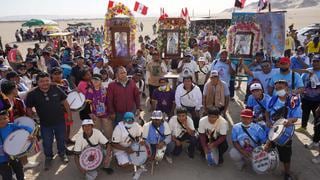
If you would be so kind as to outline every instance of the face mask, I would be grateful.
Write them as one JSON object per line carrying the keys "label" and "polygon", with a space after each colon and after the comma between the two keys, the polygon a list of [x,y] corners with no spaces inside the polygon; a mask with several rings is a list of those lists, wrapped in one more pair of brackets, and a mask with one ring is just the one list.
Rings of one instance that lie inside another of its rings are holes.
{"label": "face mask", "polygon": [[287,72],[289,69],[290,68],[280,68],[280,72]]}
{"label": "face mask", "polygon": [[164,89],[165,91],[167,86],[165,84],[164,86],[160,86],[160,89],[164,91]]}
{"label": "face mask", "polygon": [[276,94],[281,97],[285,96],[286,94],[286,92],[283,88],[282,90],[276,91]]}
{"label": "face mask", "polygon": [[133,127],[134,124],[132,123],[133,124],[128,124],[126,123],[124,124],[126,128],[131,129],[129,128]]}

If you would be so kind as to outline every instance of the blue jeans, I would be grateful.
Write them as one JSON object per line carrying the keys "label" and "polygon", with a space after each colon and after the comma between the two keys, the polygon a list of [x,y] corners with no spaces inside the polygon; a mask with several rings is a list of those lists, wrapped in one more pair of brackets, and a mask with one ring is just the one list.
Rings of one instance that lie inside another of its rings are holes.
{"label": "blue jeans", "polygon": [[[182,142],[187,141],[185,142],[189,143],[188,149],[188,153],[191,155],[194,155],[196,146],[197,144],[197,138],[194,136],[188,135],[190,134],[185,133],[182,137],[178,138],[177,139]],[[182,144],[181,146],[177,146],[174,141],[171,141],[168,146],[167,149],[171,149],[168,151],[172,152],[173,155],[176,156],[180,155],[183,149],[182,148]]]}
{"label": "blue jeans", "polygon": [[43,144],[44,153],[47,158],[52,158],[53,156],[52,145],[55,137],[57,145],[58,153],[61,157],[61,155],[65,155],[65,132],[66,126],[65,128],[65,123],[64,121],[56,125],[50,126],[41,126],[41,136],[43,141],[42,145]]}

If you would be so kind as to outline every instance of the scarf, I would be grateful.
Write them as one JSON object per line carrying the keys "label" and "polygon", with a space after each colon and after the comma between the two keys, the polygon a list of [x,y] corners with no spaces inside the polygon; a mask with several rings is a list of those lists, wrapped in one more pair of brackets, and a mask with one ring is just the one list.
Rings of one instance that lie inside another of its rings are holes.
{"label": "scarf", "polygon": [[164,141],[165,137],[164,134],[164,126],[162,122],[159,128],[160,129],[158,129],[161,134],[161,136],[155,128],[155,126],[151,123],[149,127],[149,130],[147,138],[147,142],[150,144],[158,144],[159,142]]}
{"label": "scarf", "polygon": [[205,105],[207,108],[215,106],[220,107],[226,106],[225,105],[224,87],[221,81],[219,80],[217,85],[215,87],[215,91],[213,91],[213,85],[212,85],[210,80],[207,87],[207,93],[206,98]]}

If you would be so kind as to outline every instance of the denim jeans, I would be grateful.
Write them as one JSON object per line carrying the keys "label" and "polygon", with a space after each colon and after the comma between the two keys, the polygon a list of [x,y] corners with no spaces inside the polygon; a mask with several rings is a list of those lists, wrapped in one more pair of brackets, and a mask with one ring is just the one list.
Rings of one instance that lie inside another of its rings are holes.
{"label": "denim jeans", "polygon": [[229,84],[230,98],[233,98],[235,94],[235,77],[231,77]]}
{"label": "denim jeans", "polygon": [[57,145],[58,153],[60,155],[64,155],[65,153],[65,143],[64,139],[65,135],[65,130],[66,128],[65,123],[64,121],[60,123],[52,126],[41,126],[41,136],[43,141],[42,145],[43,144],[44,153],[47,158],[52,158],[53,156],[52,145],[55,137]]}
{"label": "denim jeans", "polygon": [[[192,136],[187,133],[185,133],[182,137],[178,138],[177,139],[182,142],[187,141],[189,144],[188,149],[188,153],[192,155],[194,155],[196,146],[197,144],[197,138],[194,136]],[[176,156],[180,155],[183,149],[182,150],[182,145],[180,146],[176,146],[175,142],[173,141],[171,141],[168,146],[167,148],[170,149],[173,155]]]}

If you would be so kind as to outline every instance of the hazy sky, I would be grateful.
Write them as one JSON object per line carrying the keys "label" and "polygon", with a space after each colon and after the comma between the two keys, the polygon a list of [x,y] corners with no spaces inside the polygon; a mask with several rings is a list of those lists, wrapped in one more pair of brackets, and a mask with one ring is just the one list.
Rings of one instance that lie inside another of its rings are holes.
{"label": "hazy sky", "polygon": [[[92,15],[103,16],[107,9],[107,5],[109,0],[0,0],[1,4],[0,17],[6,16],[29,15]],[[164,7],[169,16],[179,16],[182,7],[188,7],[190,16],[192,14],[192,9],[194,9],[195,15],[200,14],[208,14],[210,8],[211,13],[217,13],[227,8],[233,7],[234,1],[236,0],[137,0],[149,7],[148,16],[159,16],[160,7]],[[117,0],[127,5],[129,8],[133,9],[134,4],[136,0]],[[257,1],[258,0],[247,0],[247,4]]]}

